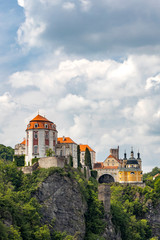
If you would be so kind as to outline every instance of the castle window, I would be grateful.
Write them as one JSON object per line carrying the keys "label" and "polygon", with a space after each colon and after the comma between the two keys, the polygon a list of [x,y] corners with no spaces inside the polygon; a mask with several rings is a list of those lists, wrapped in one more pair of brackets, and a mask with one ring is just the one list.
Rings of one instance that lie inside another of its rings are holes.
{"label": "castle window", "polygon": [[48,128],[48,126],[49,125],[45,124],[45,128]]}
{"label": "castle window", "polygon": [[62,150],[60,150],[60,156],[62,156]]}
{"label": "castle window", "polygon": [[35,126],[36,129],[38,126],[37,122],[34,126]]}
{"label": "castle window", "polygon": [[45,133],[45,139],[49,139],[49,132],[47,130]]}
{"label": "castle window", "polygon": [[133,172],[129,173],[132,174],[136,174]]}
{"label": "castle window", "polygon": [[38,146],[36,144],[34,147],[34,154],[38,154]]}
{"label": "castle window", "polygon": [[38,137],[38,132],[36,131],[34,131],[34,139],[37,139]]}

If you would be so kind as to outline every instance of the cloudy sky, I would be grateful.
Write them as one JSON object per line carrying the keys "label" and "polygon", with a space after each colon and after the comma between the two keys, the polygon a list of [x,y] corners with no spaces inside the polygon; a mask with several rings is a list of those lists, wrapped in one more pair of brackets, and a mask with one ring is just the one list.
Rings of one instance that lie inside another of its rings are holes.
{"label": "cloudy sky", "polygon": [[28,122],[39,113],[55,123],[57,127],[59,136],[69,136],[76,142],[90,145],[97,152],[97,161],[104,161],[109,153],[109,149],[120,146],[120,157],[122,157],[125,149],[129,158],[132,145],[136,154],[139,149],[142,158],[144,171],[150,170],[156,166],[160,166],[160,27],[160,2],[153,0],[129,0],[98,0],[34,0],[0,1],[0,123],[0,143],[13,147],[17,143],[21,142],[25,136],[25,130]]}

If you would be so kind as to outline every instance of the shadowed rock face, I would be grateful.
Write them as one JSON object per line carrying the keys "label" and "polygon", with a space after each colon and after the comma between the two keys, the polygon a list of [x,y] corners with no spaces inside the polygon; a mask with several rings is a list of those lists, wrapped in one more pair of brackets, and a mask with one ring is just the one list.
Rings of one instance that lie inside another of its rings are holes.
{"label": "shadowed rock face", "polygon": [[80,234],[78,239],[84,239],[85,231],[85,219],[84,215],[87,209],[86,204],[84,200],[82,200],[82,196],[77,182],[73,180],[68,177],[59,175],[58,173],[54,173],[54,174],[50,176],[44,181],[36,192],[36,196],[41,205],[42,205],[43,223],[51,223],[52,220],[54,220],[54,229],[62,232],[64,231],[68,233],[66,234],[75,235],[78,231]]}
{"label": "shadowed rock face", "polygon": [[149,211],[146,214],[146,218],[149,222],[152,230],[152,236],[154,237],[158,237],[159,240],[160,238],[160,204],[158,204],[154,209],[152,204],[150,201],[148,204]]}

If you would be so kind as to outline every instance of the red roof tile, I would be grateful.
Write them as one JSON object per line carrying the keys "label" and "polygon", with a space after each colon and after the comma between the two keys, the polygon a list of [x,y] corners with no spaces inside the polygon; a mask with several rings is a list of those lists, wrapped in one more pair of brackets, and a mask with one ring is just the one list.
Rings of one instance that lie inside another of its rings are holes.
{"label": "red roof tile", "polygon": [[59,137],[61,138],[57,138],[57,143],[72,143],[76,144],[71,138],[67,137]]}
{"label": "red roof tile", "polygon": [[44,117],[38,114],[36,117],[31,120],[27,126],[27,130],[32,129],[44,129],[48,130],[47,129],[51,130],[51,129],[56,131],[56,126],[55,124]]}
{"label": "red roof tile", "polygon": [[85,152],[86,148],[90,149],[89,150],[89,151],[94,152],[96,152],[87,145],[84,145],[80,144],[79,147],[80,145],[80,150],[81,152]]}
{"label": "red roof tile", "polygon": [[25,145],[26,143],[26,139],[25,139],[19,144]]}

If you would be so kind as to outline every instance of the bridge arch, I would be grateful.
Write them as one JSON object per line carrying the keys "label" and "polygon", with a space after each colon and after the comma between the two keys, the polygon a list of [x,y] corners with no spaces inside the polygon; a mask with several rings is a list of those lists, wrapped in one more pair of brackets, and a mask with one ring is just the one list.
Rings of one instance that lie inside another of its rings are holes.
{"label": "bridge arch", "polygon": [[114,178],[112,178],[114,177],[109,174],[104,174],[100,176],[98,180],[99,183],[108,183],[115,182]]}

